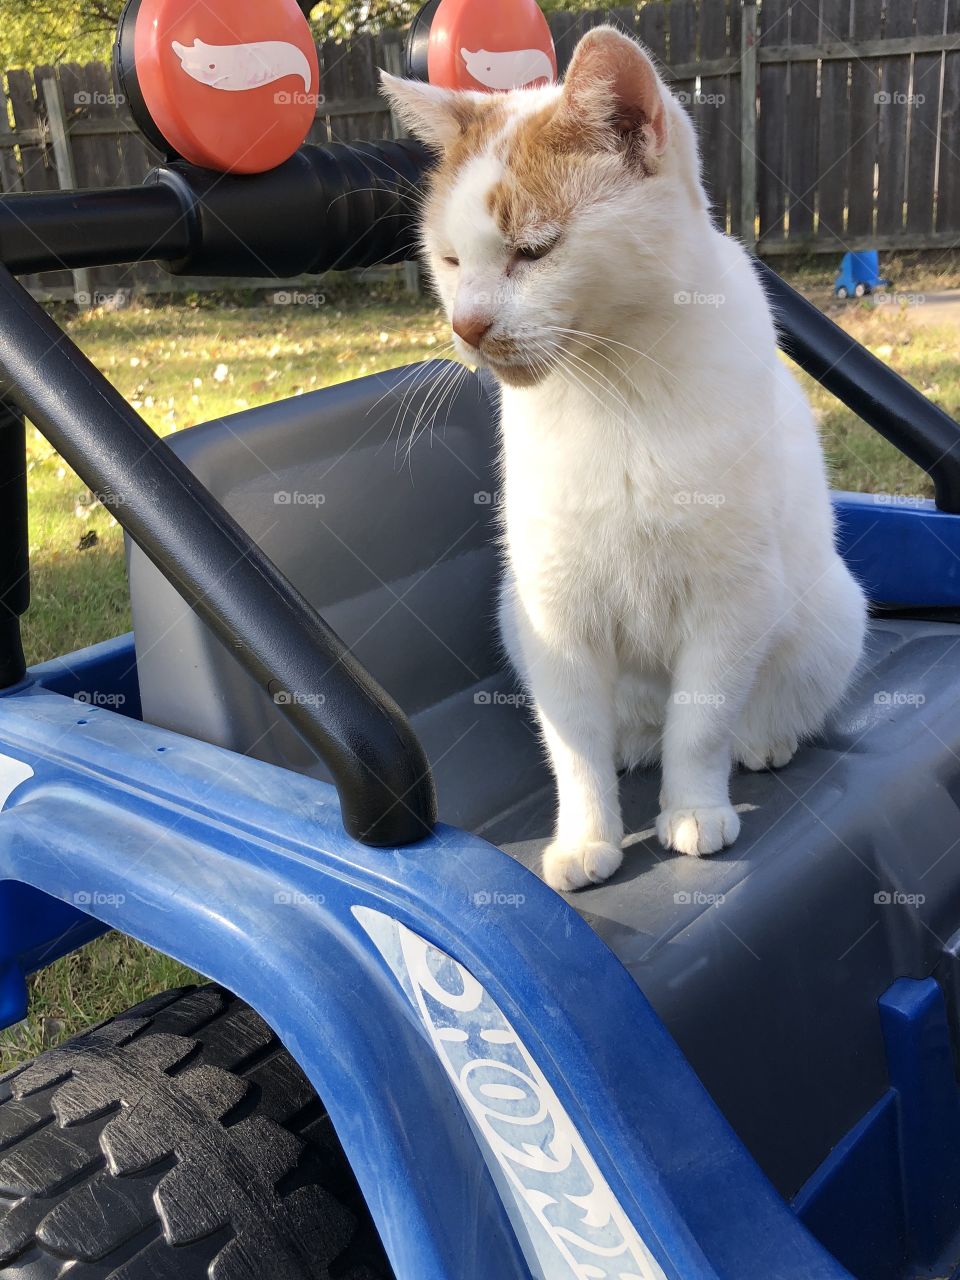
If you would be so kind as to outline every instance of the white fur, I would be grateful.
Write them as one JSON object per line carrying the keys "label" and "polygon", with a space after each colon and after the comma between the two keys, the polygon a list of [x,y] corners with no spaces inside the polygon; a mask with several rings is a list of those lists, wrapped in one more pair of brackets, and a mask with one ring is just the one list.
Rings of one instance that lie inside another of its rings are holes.
{"label": "white fur", "polygon": [[[744,250],[712,226],[704,198],[693,130],[683,110],[662,85],[668,138],[654,171],[609,186],[609,156],[597,156],[597,196],[581,202],[557,247],[543,260],[510,270],[510,251],[487,208],[486,194],[503,173],[504,137],[460,170],[453,188],[426,217],[425,237],[440,294],[452,319],[487,311],[497,336],[515,337],[525,359],[543,357],[549,371],[537,386],[502,385],[505,560],[501,618],[506,645],[536,704],[560,797],[555,837],[544,857],[544,877],[555,889],[570,890],[607,878],[623,861],[617,769],[662,760],[663,778],[658,834],[663,845],[690,856],[714,853],[735,840],[741,823],[729,800],[729,774],[735,761],[755,769],[783,766],[841,698],[861,653],[865,627],[864,596],[837,554],[822,449],[802,390],[779,358],[770,308]],[[506,97],[514,123],[563,92],[554,86]],[[557,332],[557,327],[600,336],[598,341]],[[479,352],[459,343],[464,358],[476,362]]]}

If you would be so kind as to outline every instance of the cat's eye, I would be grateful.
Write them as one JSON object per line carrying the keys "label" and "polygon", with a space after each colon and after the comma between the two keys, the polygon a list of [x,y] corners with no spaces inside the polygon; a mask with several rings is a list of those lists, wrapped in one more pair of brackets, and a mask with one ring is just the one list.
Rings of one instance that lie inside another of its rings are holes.
{"label": "cat's eye", "polygon": [[460,266],[460,262],[458,258],[454,256],[445,256],[442,262],[451,267],[457,268]]}
{"label": "cat's eye", "polygon": [[555,248],[560,240],[556,239],[539,246],[515,246],[515,258],[520,261],[534,262],[542,260]]}

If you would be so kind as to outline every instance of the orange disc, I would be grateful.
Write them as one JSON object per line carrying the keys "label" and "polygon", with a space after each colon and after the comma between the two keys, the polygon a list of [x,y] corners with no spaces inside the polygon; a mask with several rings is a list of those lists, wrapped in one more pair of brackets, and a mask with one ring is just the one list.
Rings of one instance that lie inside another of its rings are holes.
{"label": "orange disc", "polygon": [[311,30],[295,0],[203,0],[141,0],[136,15],[134,49],[137,81],[145,108],[162,136],[186,161],[225,172],[254,173],[274,168],[289,158],[303,143],[315,119],[319,89],[319,65]]}
{"label": "orange disc", "polygon": [[535,0],[441,0],[431,25],[428,58],[429,80],[433,85],[459,90],[502,91],[517,88],[538,86],[554,82],[557,77],[557,60],[551,32],[544,16]]}

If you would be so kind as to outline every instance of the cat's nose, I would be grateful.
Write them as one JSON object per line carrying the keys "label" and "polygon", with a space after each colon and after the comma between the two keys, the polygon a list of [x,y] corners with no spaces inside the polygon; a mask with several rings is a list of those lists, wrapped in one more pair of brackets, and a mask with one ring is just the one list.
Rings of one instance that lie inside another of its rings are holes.
{"label": "cat's nose", "polygon": [[474,317],[469,318],[455,317],[452,323],[453,331],[468,345],[474,348],[478,348],[482,340],[493,326],[493,321],[485,317]]}

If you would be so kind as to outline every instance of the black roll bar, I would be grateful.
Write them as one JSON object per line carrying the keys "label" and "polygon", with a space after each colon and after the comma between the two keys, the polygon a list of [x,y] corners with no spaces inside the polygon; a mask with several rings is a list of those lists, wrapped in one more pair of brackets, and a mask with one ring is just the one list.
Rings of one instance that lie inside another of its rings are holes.
{"label": "black roll bar", "polygon": [[0,382],[9,398],[39,429],[233,655],[256,680],[330,769],[339,793],[345,827],[354,838],[373,845],[404,845],[428,835],[436,819],[435,800],[429,764],[403,713],[253,541],[9,272],[0,266]]}
{"label": "black roll bar", "polygon": [[20,619],[26,611],[30,600],[26,452],[25,424],[23,416],[13,405],[0,398],[0,688],[8,688],[19,683],[27,673],[21,639]]}
{"label": "black roll bar", "polygon": [[892,369],[880,361],[763,262],[756,263],[775,314],[781,349],[810,375],[932,477],[937,506],[946,512],[960,513],[960,425]]}

